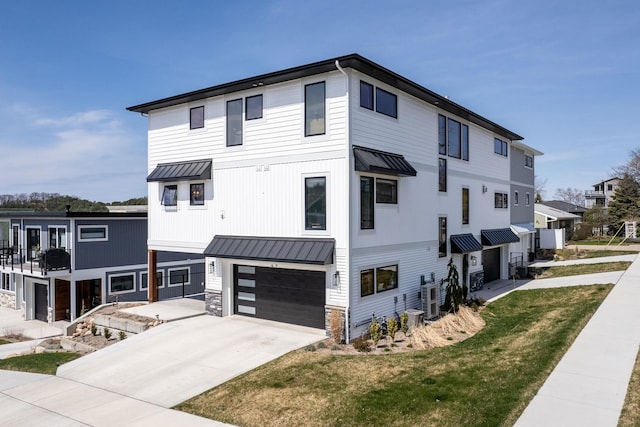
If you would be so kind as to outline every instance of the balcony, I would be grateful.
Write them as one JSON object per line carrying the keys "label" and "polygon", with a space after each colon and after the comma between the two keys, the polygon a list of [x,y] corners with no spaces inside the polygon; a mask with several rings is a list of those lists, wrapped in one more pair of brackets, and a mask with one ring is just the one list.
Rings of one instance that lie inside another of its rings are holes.
{"label": "balcony", "polygon": [[68,250],[61,248],[50,248],[43,251],[30,251],[30,253],[21,247],[8,245],[6,241],[0,245],[0,268],[6,270],[17,271],[22,273],[39,274],[46,277],[50,272],[61,271],[67,271],[71,274],[71,255]]}

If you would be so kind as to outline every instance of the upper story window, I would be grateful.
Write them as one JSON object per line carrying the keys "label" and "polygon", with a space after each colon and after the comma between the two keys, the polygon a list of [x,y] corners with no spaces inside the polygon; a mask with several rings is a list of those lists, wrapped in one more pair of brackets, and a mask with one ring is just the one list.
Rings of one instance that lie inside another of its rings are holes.
{"label": "upper story window", "polygon": [[508,156],[508,143],[497,138],[495,138],[494,141],[494,151],[495,153],[503,156],[506,157]]}
{"label": "upper story window", "polygon": [[376,199],[377,203],[392,204],[397,204],[397,180],[381,179],[379,177],[376,181]]}
{"label": "upper story window", "polygon": [[190,185],[190,205],[195,206],[204,205],[204,183],[195,183]]}
{"label": "upper story window", "polygon": [[394,94],[378,87],[375,87],[371,84],[360,80],[360,106],[373,111],[375,109],[376,112],[395,118],[397,118],[397,96]]}
{"label": "upper story window", "polygon": [[526,206],[530,206],[530,193],[527,192],[525,195],[525,202]]}
{"label": "upper story window", "polygon": [[326,113],[325,102],[325,82],[319,82],[317,83],[309,84],[305,86],[305,136],[312,136],[325,134],[326,123],[325,122]]}
{"label": "upper story window", "polygon": [[162,198],[162,205],[167,206],[177,206],[177,185],[166,185],[164,188]]}
{"label": "upper story window", "polygon": [[494,206],[495,208],[504,209],[508,209],[508,195],[509,194],[505,193],[496,192],[495,194],[494,192]]}
{"label": "upper story window", "polygon": [[462,188],[462,224],[467,225],[469,224],[470,209],[469,196],[469,188]]}
{"label": "upper story window", "polygon": [[49,248],[63,248],[63,249],[67,247],[66,227],[49,227],[48,231],[49,233]]}
{"label": "upper story window", "polygon": [[439,171],[438,188],[439,192],[446,192],[447,190],[447,160],[445,159],[439,158]]}
{"label": "upper story window", "polygon": [[86,242],[93,241],[108,241],[108,226],[104,225],[79,225],[78,228],[79,235],[77,240]]}
{"label": "upper story window", "polygon": [[261,94],[259,95],[252,96],[245,98],[245,120],[251,120],[258,119],[263,117],[263,97]]}
{"label": "upper story window", "polygon": [[514,191],[514,201],[513,199],[514,206],[518,206],[519,202],[519,193],[518,191]]}
{"label": "upper story window", "polygon": [[438,115],[438,122],[439,154],[467,161],[469,160],[469,130],[468,126],[456,120],[440,115]]}
{"label": "upper story window", "polygon": [[227,125],[227,131],[226,146],[233,146],[242,145],[242,109],[243,104],[242,99],[237,99],[235,100],[227,101],[226,121]]}
{"label": "upper story window", "polygon": [[326,208],[327,202],[326,177],[309,177],[305,179],[305,230],[327,230],[327,215]]}
{"label": "upper story window", "polygon": [[198,107],[194,107],[190,109],[190,129],[198,129],[204,127],[204,106],[200,106]]}
{"label": "upper story window", "polygon": [[439,229],[438,235],[439,245],[439,257],[447,257],[447,217],[439,217],[438,221],[439,221],[438,227]]}
{"label": "upper story window", "polygon": [[364,177],[360,177],[360,203],[361,229],[374,229],[374,177]]}
{"label": "upper story window", "polygon": [[533,168],[533,156],[525,155],[525,167],[532,168]]}

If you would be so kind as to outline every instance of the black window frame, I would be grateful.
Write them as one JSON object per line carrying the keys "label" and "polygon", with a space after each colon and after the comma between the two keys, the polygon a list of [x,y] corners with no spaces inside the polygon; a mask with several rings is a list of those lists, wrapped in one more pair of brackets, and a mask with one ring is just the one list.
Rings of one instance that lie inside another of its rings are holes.
{"label": "black window frame", "polygon": [[[396,263],[360,270],[360,296],[363,297],[374,295],[399,288],[399,264]],[[387,282],[387,272],[392,272]]]}
{"label": "black window frame", "polygon": [[[360,106],[366,109],[373,111],[374,109],[374,85],[361,80],[360,83]],[[367,101],[366,106],[364,102],[363,104],[363,99]]]}
{"label": "black window frame", "polygon": [[438,131],[439,153],[441,155],[447,155],[447,120],[446,116],[439,114],[438,117]]}
{"label": "black window frame", "polygon": [[525,154],[525,167],[533,169],[534,163],[533,165],[534,159],[534,157],[529,155]]}
{"label": "black window frame", "polygon": [[[245,98],[245,121],[255,120],[263,118],[263,97],[262,93],[257,95],[249,96]],[[259,100],[259,114],[254,114],[253,111],[256,108],[258,108],[258,105],[250,105],[250,102]]]}
{"label": "black window frame", "polygon": [[447,120],[447,156],[458,159],[462,159],[462,124],[460,121],[449,118]]}
{"label": "black window frame", "polygon": [[[370,268],[366,269],[360,271],[360,287],[361,291],[360,293],[361,297],[369,296],[375,294],[375,268]],[[363,281],[363,277],[367,277],[366,281]],[[364,286],[362,285],[366,285],[366,289]]]}
{"label": "black window frame", "polygon": [[[441,114],[438,114],[438,149],[439,155],[451,157],[465,161],[469,161],[469,126],[461,121],[450,118]],[[458,129],[453,133],[450,129],[452,125],[457,125]],[[455,150],[450,149],[453,146]],[[457,141],[453,139],[457,137]]]}
{"label": "black window frame", "polygon": [[447,159],[439,158],[438,161],[438,191],[447,193]]}
{"label": "black window frame", "polygon": [[[190,206],[201,206],[205,204],[205,183],[190,183]],[[200,187],[200,191],[193,191],[196,186]]]}
{"label": "black window frame", "polygon": [[500,155],[504,157],[508,157],[508,143],[498,138],[494,138],[494,153]]}
{"label": "black window frame", "polygon": [[[110,294],[131,293],[136,291],[135,274],[131,273],[129,274],[114,275],[109,277],[108,290]],[[131,278],[131,288],[117,290],[113,290],[114,280],[120,281],[126,278]]]}
{"label": "black window frame", "polygon": [[[161,203],[164,206],[177,206],[178,194],[178,186],[175,184],[164,185]],[[167,199],[167,195],[172,191],[173,191],[172,203],[166,203]]]}
{"label": "black window frame", "polygon": [[[140,284],[140,290],[143,290],[148,289],[148,272],[143,272],[141,273]],[[157,281],[157,288],[159,288],[163,287],[163,271],[157,271],[156,275]],[[143,278],[147,278],[144,281]]]}
{"label": "black window frame", "polygon": [[[322,135],[326,134],[327,116],[326,109],[326,82],[324,81],[307,84],[304,88],[304,103],[305,125],[305,137]],[[310,118],[311,110],[316,110],[320,111],[320,108],[311,108],[309,97],[310,97],[310,90],[318,86],[322,86],[322,112],[321,116]],[[312,131],[311,122],[318,118],[322,118],[322,131]]]}
{"label": "black window frame", "polygon": [[[375,181],[374,177],[366,176],[360,176],[360,228],[363,230],[367,230],[374,229],[375,225]],[[368,187],[368,195],[365,191],[365,182]]]}
{"label": "black window frame", "polygon": [[494,208],[497,209],[508,209],[508,193],[500,192],[495,192],[494,195]]}
{"label": "black window frame", "polygon": [[204,115],[204,105],[199,106],[190,108],[190,130],[199,129],[204,128],[204,122],[205,124]]}
{"label": "black window frame", "polygon": [[[170,269],[168,272],[168,286],[178,286],[183,284],[182,278],[183,279],[185,275],[183,274],[177,275],[176,272],[181,272],[186,271],[186,279],[183,283],[186,285],[190,284],[190,267],[177,267],[179,268]],[[175,279],[179,278],[180,280]]]}
{"label": "black window frame", "polygon": [[463,187],[462,190],[462,224],[467,226],[470,222],[470,193],[468,187]]}
{"label": "black window frame", "polygon": [[[226,147],[240,146],[243,145],[243,101],[242,97],[237,99],[229,100],[226,103]],[[235,110],[231,111],[230,110],[235,107]],[[239,111],[236,109],[239,105]]]}
{"label": "black window frame", "polygon": [[519,193],[518,191],[514,191],[514,196],[513,198],[514,206],[518,206],[519,204]]}
{"label": "black window frame", "polygon": [[[377,178],[375,187],[376,189],[376,203],[385,204],[398,204],[398,180],[390,179]],[[388,194],[382,191],[382,187],[388,183],[392,193]],[[380,185],[382,182],[382,186]]]}
{"label": "black window frame", "polygon": [[[304,184],[305,204],[304,208],[305,224],[305,230],[310,231],[327,231],[327,176],[310,176],[304,178]],[[309,187],[309,182],[312,180],[322,180],[324,183],[324,191],[321,201],[318,197],[316,200],[310,200],[312,196],[309,190],[314,187]],[[324,220],[318,223],[312,221],[311,214],[318,214],[310,210],[312,206],[320,202],[320,208],[324,211],[319,213],[320,217]]]}
{"label": "black window frame", "polygon": [[439,245],[438,247],[439,253],[438,255],[440,259],[447,256],[448,247],[447,242],[447,217],[438,217],[438,238]]}
{"label": "black window frame", "polygon": [[[398,288],[398,264],[392,264],[379,267],[376,267],[375,272],[375,282],[376,294]],[[380,274],[380,273],[385,271],[393,271],[394,274],[391,277],[389,282],[390,286],[381,288],[380,284],[384,284],[383,280],[385,280],[384,275]],[[391,268],[394,268],[394,270],[386,270]]]}
{"label": "black window frame", "polygon": [[[376,112],[387,116],[392,117],[397,119],[397,95],[394,94],[379,87],[376,87],[375,106]],[[387,104],[386,100],[394,102]],[[380,102],[381,96],[382,95],[383,103]],[[387,110],[387,108],[391,108],[391,110]]]}

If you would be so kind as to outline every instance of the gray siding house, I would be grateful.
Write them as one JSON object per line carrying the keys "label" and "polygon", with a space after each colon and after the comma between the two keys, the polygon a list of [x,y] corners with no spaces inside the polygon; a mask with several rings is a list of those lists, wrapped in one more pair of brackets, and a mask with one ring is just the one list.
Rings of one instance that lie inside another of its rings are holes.
{"label": "gray siding house", "polygon": [[[87,311],[101,304],[119,301],[146,301],[148,297],[147,236],[147,212],[95,213],[69,212],[52,213],[32,212],[28,213],[0,213],[0,221],[6,231],[0,244],[0,305],[22,311],[24,320],[36,319],[47,322],[72,321]],[[204,276],[204,261],[202,256],[159,251],[156,275],[158,284],[157,299],[164,299],[189,296],[203,298]]]}

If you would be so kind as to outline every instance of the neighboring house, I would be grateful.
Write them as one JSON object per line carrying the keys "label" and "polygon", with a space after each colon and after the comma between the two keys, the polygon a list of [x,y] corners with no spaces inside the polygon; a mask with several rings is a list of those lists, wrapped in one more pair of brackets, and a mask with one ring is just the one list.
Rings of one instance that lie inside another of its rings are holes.
{"label": "neighboring house", "polygon": [[547,206],[579,216],[580,218],[575,221],[576,225],[584,220],[584,214],[588,209],[582,206],[581,206],[563,201],[554,200],[552,201],[544,201],[543,204]]}
{"label": "neighboring house", "polygon": [[[36,319],[49,322],[74,320],[83,313],[103,303],[119,301],[147,301],[147,212],[123,213],[33,212],[29,213],[0,213],[0,221],[8,226],[9,234],[1,243],[0,274],[1,278],[0,305],[23,311],[24,320]],[[163,252],[158,255],[157,272],[160,285],[158,292],[160,299],[186,295],[203,294],[204,265],[202,256]]]}
{"label": "neighboring house", "polygon": [[[564,230],[564,236],[562,246],[568,240],[570,240],[576,225],[581,219],[581,216],[560,210],[542,203],[535,203],[535,227],[539,230]],[[544,244],[540,247],[544,248]]]}
{"label": "neighboring house", "polygon": [[594,189],[585,191],[585,207],[589,209],[595,206],[599,206],[608,207],[621,178],[616,177],[605,180],[593,185]]}
{"label": "neighboring house", "polygon": [[[473,284],[509,278],[510,244],[522,241],[512,230],[510,195],[513,184],[533,193],[533,163],[525,177],[511,176],[511,155],[521,136],[385,68],[354,54],[228,83],[127,108],[148,117],[149,258],[152,270],[157,251],[175,251],[206,255],[206,312],[220,317],[237,314],[326,329],[329,317],[336,311],[346,320],[345,340],[365,332],[372,316],[391,316],[411,308],[424,308],[430,317],[444,296],[438,295],[440,281],[447,276],[447,263],[452,258],[464,283]],[[533,224],[533,212],[517,214],[518,223]],[[539,153],[521,144],[517,149],[530,156]]]}
{"label": "neighboring house", "polygon": [[534,170],[535,156],[539,156],[543,153],[528,146],[519,141],[514,141],[511,145],[510,175],[511,179],[511,205],[510,209],[511,219],[511,230],[519,237],[519,241],[510,245],[510,264],[524,270],[519,273],[522,278],[527,275],[527,264],[535,259],[535,243],[536,229],[533,222],[534,218],[535,190],[534,181],[535,177]]}

